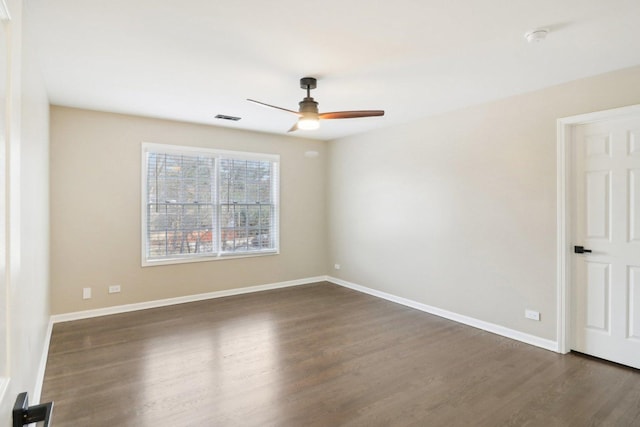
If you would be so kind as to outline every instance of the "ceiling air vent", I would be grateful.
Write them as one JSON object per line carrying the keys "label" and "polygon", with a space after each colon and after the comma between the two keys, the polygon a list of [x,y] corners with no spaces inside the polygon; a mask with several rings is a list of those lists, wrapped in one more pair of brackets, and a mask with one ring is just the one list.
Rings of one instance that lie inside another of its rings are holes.
{"label": "ceiling air vent", "polygon": [[214,117],[217,119],[227,120],[234,121],[238,121],[242,118],[238,117],[232,116],[227,115],[219,114]]}

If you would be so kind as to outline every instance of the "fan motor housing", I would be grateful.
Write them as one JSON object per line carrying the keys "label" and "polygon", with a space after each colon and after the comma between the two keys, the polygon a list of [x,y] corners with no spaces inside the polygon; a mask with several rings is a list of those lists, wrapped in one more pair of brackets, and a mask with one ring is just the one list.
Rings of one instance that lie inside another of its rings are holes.
{"label": "fan motor housing", "polygon": [[299,102],[299,112],[302,113],[313,113],[317,114],[319,110],[318,109],[318,103],[312,98],[304,98],[303,101]]}

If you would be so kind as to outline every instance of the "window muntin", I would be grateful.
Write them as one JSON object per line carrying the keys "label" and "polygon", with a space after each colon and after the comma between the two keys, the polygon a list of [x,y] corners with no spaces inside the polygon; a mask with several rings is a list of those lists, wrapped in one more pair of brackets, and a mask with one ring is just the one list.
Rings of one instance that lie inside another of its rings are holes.
{"label": "window muntin", "polygon": [[178,262],[218,259],[225,256],[243,256],[278,252],[278,208],[277,204],[278,156],[200,149],[152,144],[143,144],[143,265],[151,265]]}

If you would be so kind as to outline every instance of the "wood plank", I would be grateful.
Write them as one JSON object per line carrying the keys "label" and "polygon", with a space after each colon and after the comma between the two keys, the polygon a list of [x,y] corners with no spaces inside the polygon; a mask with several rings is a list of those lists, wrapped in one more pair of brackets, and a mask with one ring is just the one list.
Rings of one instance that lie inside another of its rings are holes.
{"label": "wood plank", "polygon": [[576,354],[560,355],[328,283],[320,283],[58,324],[54,326],[41,400],[55,401],[54,426],[312,426],[452,426],[456,425],[497,426],[640,425],[640,371]]}

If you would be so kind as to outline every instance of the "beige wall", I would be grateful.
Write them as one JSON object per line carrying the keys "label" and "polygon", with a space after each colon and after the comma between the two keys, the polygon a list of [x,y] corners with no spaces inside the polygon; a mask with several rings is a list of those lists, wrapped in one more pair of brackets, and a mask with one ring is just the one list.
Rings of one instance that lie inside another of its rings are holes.
{"label": "beige wall", "polygon": [[[290,137],[239,131],[223,128],[96,112],[53,106],[51,112],[51,249],[52,314],[56,314],[209,292],[314,277],[325,273],[326,259],[325,195],[326,143]],[[141,268],[141,195],[141,142],[196,146],[231,150],[279,154],[281,172],[280,255]],[[82,287],[92,287],[93,299],[82,300]],[[121,285],[122,293],[108,295],[107,287],[116,284]],[[308,158],[303,155],[308,150],[319,151],[319,158]]]}
{"label": "beige wall", "polygon": [[49,316],[49,192],[48,121],[49,106],[43,83],[34,57],[35,47],[31,33],[28,4],[18,0],[8,0],[8,5],[12,19],[8,26],[11,36],[11,101],[9,107],[11,128],[8,143],[8,160],[6,174],[1,178],[8,196],[8,205],[2,205],[3,217],[7,220],[8,234],[0,238],[4,258],[0,264],[3,270],[0,302],[8,307],[7,314],[0,310],[6,316],[7,323],[1,322],[2,327],[8,325],[4,342],[0,343],[1,351],[5,352],[9,359],[0,375],[8,375],[10,379],[8,390],[0,402],[0,426],[9,425],[11,418],[10,411],[19,392],[28,391],[31,402],[37,402],[39,393],[38,375],[43,353]]}
{"label": "beige wall", "polygon": [[[56,314],[330,274],[344,280],[554,341],[556,328],[556,118],[640,103],[640,68],[633,68],[574,82],[329,143],[213,127],[57,107],[51,108],[51,132],[52,312]],[[140,145],[142,141],[281,154],[282,172],[281,254],[277,256],[140,268]],[[542,312],[541,323],[524,319],[525,307]],[[93,287],[93,299],[82,301],[82,287]],[[122,294],[107,295],[108,285],[121,284]],[[320,151],[320,158],[308,159],[302,154],[308,150]],[[340,271],[332,269],[334,262],[343,265]]]}
{"label": "beige wall", "polygon": [[[329,144],[328,188],[329,252],[327,271],[338,278],[419,302],[551,340],[556,337],[556,119],[563,117],[640,103],[640,68],[633,68],[570,83],[362,135],[340,139]],[[524,308],[540,310],[542,322],[524,319]],[[341,271],[333,270],[333,263],[341,263]]]}

